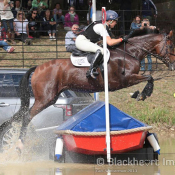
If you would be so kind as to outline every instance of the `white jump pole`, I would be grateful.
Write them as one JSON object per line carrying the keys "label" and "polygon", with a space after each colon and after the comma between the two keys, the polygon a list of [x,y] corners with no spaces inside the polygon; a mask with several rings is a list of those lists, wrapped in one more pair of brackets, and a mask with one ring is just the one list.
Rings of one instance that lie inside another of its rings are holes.
{"label": "white jump pole", "polygon": [[92,0],[92,20],[93,22],[96,21],[96,0]]}
{"label": "white jump pole", "polygon": [[[92,20],[93,22],[96,21],[96,0],[92,0]],[[98,101],[99,99],[99,93],[97,92],[95,93],[94,94],[95,100]]]}
{"label": "white jump pole", "polygon": [[107,153],[107,162],[110,163],[111,157],[110,139],[110,126],[109,109],[109,102],[108,85],[108,77],[107,60],[107,50],[106,33],[106,8],[104,7],[102,7],[102,22],[104,27],[103,30],[103,41],[104,57],[104,79],[105,95],[105,105],[106,121],[106,137]]}

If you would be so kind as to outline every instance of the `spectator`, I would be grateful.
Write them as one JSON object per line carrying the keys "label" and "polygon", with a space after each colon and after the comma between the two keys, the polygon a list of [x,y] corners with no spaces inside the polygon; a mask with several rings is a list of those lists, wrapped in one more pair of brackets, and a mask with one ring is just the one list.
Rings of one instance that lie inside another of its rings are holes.
{"label": "spectator", "polygon": [[74,23],[75,24],[79,24],[79,18],[77,14],[75,12],[75,7],[74,6],[70,6],[69,8],[69,12],[67,13],[66,13],[65,17],[65,21],[64,28],[65,30],[70,31]]}
{"label": "spectator", "polygon": [[[150,24],[149,19],[143,19],[143,20],[141,24],[141,28],[147,27],[151,29],[154,29],[156,27],[154,26],[150,26]],[[151,54],[149,54],[147,55],[148,65],[148,74],[151,74],[152,68],[152,63]],[[142,75],[143,74],[145,74],[145,69],[146,71],[145,66],[145,60],[144,58],[141,62],[141,71],[143,71]]]}
{"label": "spectator", "polygon": [[32,8],[32,1],[30,0],[27,2],[27,5],[26,10],[30,11]]}
{"label": "spectator", "polygon": [[42,0],[33,0],[32,3],[32,8],[37,8],[45,6],[45,8],[48,8],[48,6],[46,2]]}
{"label": "spectator", "polygon": [[73,52],[76,48],[75,44],[75,40],[77,36],[77,34],[79,31],[79,26],[76,24],[74,24],[71,29],[71,31],[68,31],[66,34],[65,39],[65,43],[66,51],[69,52]]}
{"label": "spectator", "polygon": [[25,14],[28,19],[29,14],[30,15],[32,8],[32,2],[33,1],[29,0],[27,3],[25,10]]}
{"label": "spectator", "polygon": [[47,3],[45,1],[41,0],[33,0],[32,3],[32,8],[38,8],[38,11],[41,17],[44,17],[45,13],[45,11],[48,7]]}
{"label": "spectator", "polygon": [[60,3],[56,3],[55,8],[54,10],[53,8],[53,16],[57,24],[61,22],[64,24],[64,16],[62,14],[62,9],[60,9]]}
{"label": "spectator", "polygon": [[17,13],[20,9],[21,11],[21,1],[20,0],[16,0],[15,3],[14,7],[11,9],[14,16],[15,19],[17,15]]}
{"label": "spectator", "polygon": [[28,5],[28,3],[31,3],[31,8],[32,6],[32,0],[24,0],[26,1],[22,1],[22,7],[25,9],[27,9]]}
{"label": "spectator", "polygon": [[40,18],[36,15],[38,14],[37,9],[34,8],[31,12],[31,14],[28,19],[29,25],[28,23],[29,31],[29,35],[33,37],[39,38],[40,36]]}
{"label": "spectator", "polygon": [[155,5],[152,0],[142,0],[142,18],[145,19],[149,19],[150,23],[152,20],[152,8],[154,11],[154,15],[156,18],[157,14],[157,9]]}
{"label": "spectator", "polygon": [[25,13],[22,11],[18,11],[17,13],[17,17],[18,18],[14,19],[14,23],[15,37],[16,38],[25,43],[28,45],[32,44],[31,43],[31,40],[28,39],[29,35],[28,22],[28,21],[25,16]]}
{"label": "spectator", "polygon": [[5,41],[7,41],[6,38],[6,32],[4,27],[1,27],[1,20],[0,22],[0,31],[1,35],[0,40],[0,46],[3,47],[4,50],[9,53],[13,52],[15,49],[14,47],[9,46],[7,42]]}
{"label": "spectator", "polygon": [[12,11],[11,12],[11,7],[13,7],[13,4],[12,3],[8,3],[8,0],[0,0],[0,12],[2,23],[5,29],[6,34],[8,31],[7,21],[9,22],[10,28],[11,33],[12,43],[16,43],[14,41],[14,34],[13,19],[14,17]]}
{"label": "spectator", "polygon": [[139,29],[141,26],[141,18],[138,14],[134,19],[132,23],[131,24],[131,28],[132,30]]}
{"label": "spectator", "polygon": [[43,31],[47,31],[48,35],[49,33],[50,40],[56,40],[55,36],[56,30],[56,22],[50,13],[50,10],[46,10],[45,13],[45,17],[43,18],[42,27]]}

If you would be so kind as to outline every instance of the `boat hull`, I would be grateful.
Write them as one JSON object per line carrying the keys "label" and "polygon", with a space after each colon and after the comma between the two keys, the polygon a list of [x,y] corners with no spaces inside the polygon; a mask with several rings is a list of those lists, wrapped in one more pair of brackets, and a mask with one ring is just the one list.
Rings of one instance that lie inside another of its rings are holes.
{"label": "boat hull", "polygon": [[[105,155],[106,153],[106,136],[87,136],[69,135],[63,135],[63,139],[65,143],[65,145],[68,151],[90,155],[99,155],[97,154]],[[111,154],[114,154],[127,152],[135,150],[142,148],[147,134],[147,131],[138,131],[136,132],[123,134],[117,135],[111,135]]]}

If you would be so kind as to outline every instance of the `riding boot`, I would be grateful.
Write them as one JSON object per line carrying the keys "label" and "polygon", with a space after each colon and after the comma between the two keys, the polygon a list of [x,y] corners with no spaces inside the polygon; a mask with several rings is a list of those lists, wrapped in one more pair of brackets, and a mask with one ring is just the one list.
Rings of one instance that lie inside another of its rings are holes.
{"label": "riding boot", "polygon": [[98,64],[100,63],[103,57],[102,52],[101,54],[101,50],[97,50],[94,57],[93,61],[91,62],[90,69],[87,71],[86,76],[87,78],[91,77],[95,79],[99,74],[97,71]]}

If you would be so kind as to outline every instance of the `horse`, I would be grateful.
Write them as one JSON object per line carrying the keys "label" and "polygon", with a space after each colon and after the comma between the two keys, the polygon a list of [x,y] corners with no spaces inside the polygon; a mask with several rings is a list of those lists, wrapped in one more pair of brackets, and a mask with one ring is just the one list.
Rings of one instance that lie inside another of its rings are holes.
{"label": "horse", "polygon": [[[12,120],[18,118],[22,118],[22,125],[19,138],[20,145],[23,145],[23,143],[26,133],[27,127],[32,118],[40,112],[49,106],[55,103],[60,93],[68,89],[75,91],[87,92],[91,93],[104,91],[104,81],[102,73],[100,72],[100,68],[98,68],[99,75],[96,79],[90,78],[86,78],[86,73],[89,68],[87,67],[82,67],[82,68],[73,66],[70,59],[56,59],[44,63],[41,65],[30,68],[23,77],[20,84],[20,90],[21,106],[18,112],[14,115]],[[141,60],[149,53],[150,53],[157,57],[169,67],[173,70],[175,69],[175,62],[174,47],[171,37],[172,39],[173,32],[171,31],[167,34],[163,33],[163,35],[156,30],[145,29],[143,30],[135,30],[132,35],[128,40],[128,42],[120,44],[120,45],[114,48],[109,49],[110,53],[110,59],[107,65],[108,69],[108,73],[109,91],[113,91],[132,86],[142,82],[147,81],[147,83],[142,92],[137,97],[138,100],[144,100],[152,94],[154,85],[154,78],[150,75],[140,75],[139,73]],[[30,95],[29,88],[28,86],[29,82],[29,78],[32,73],[31,83],[35,100],[34,104],[29,111]],[[22,150],[22,146],[18,147]]]}

